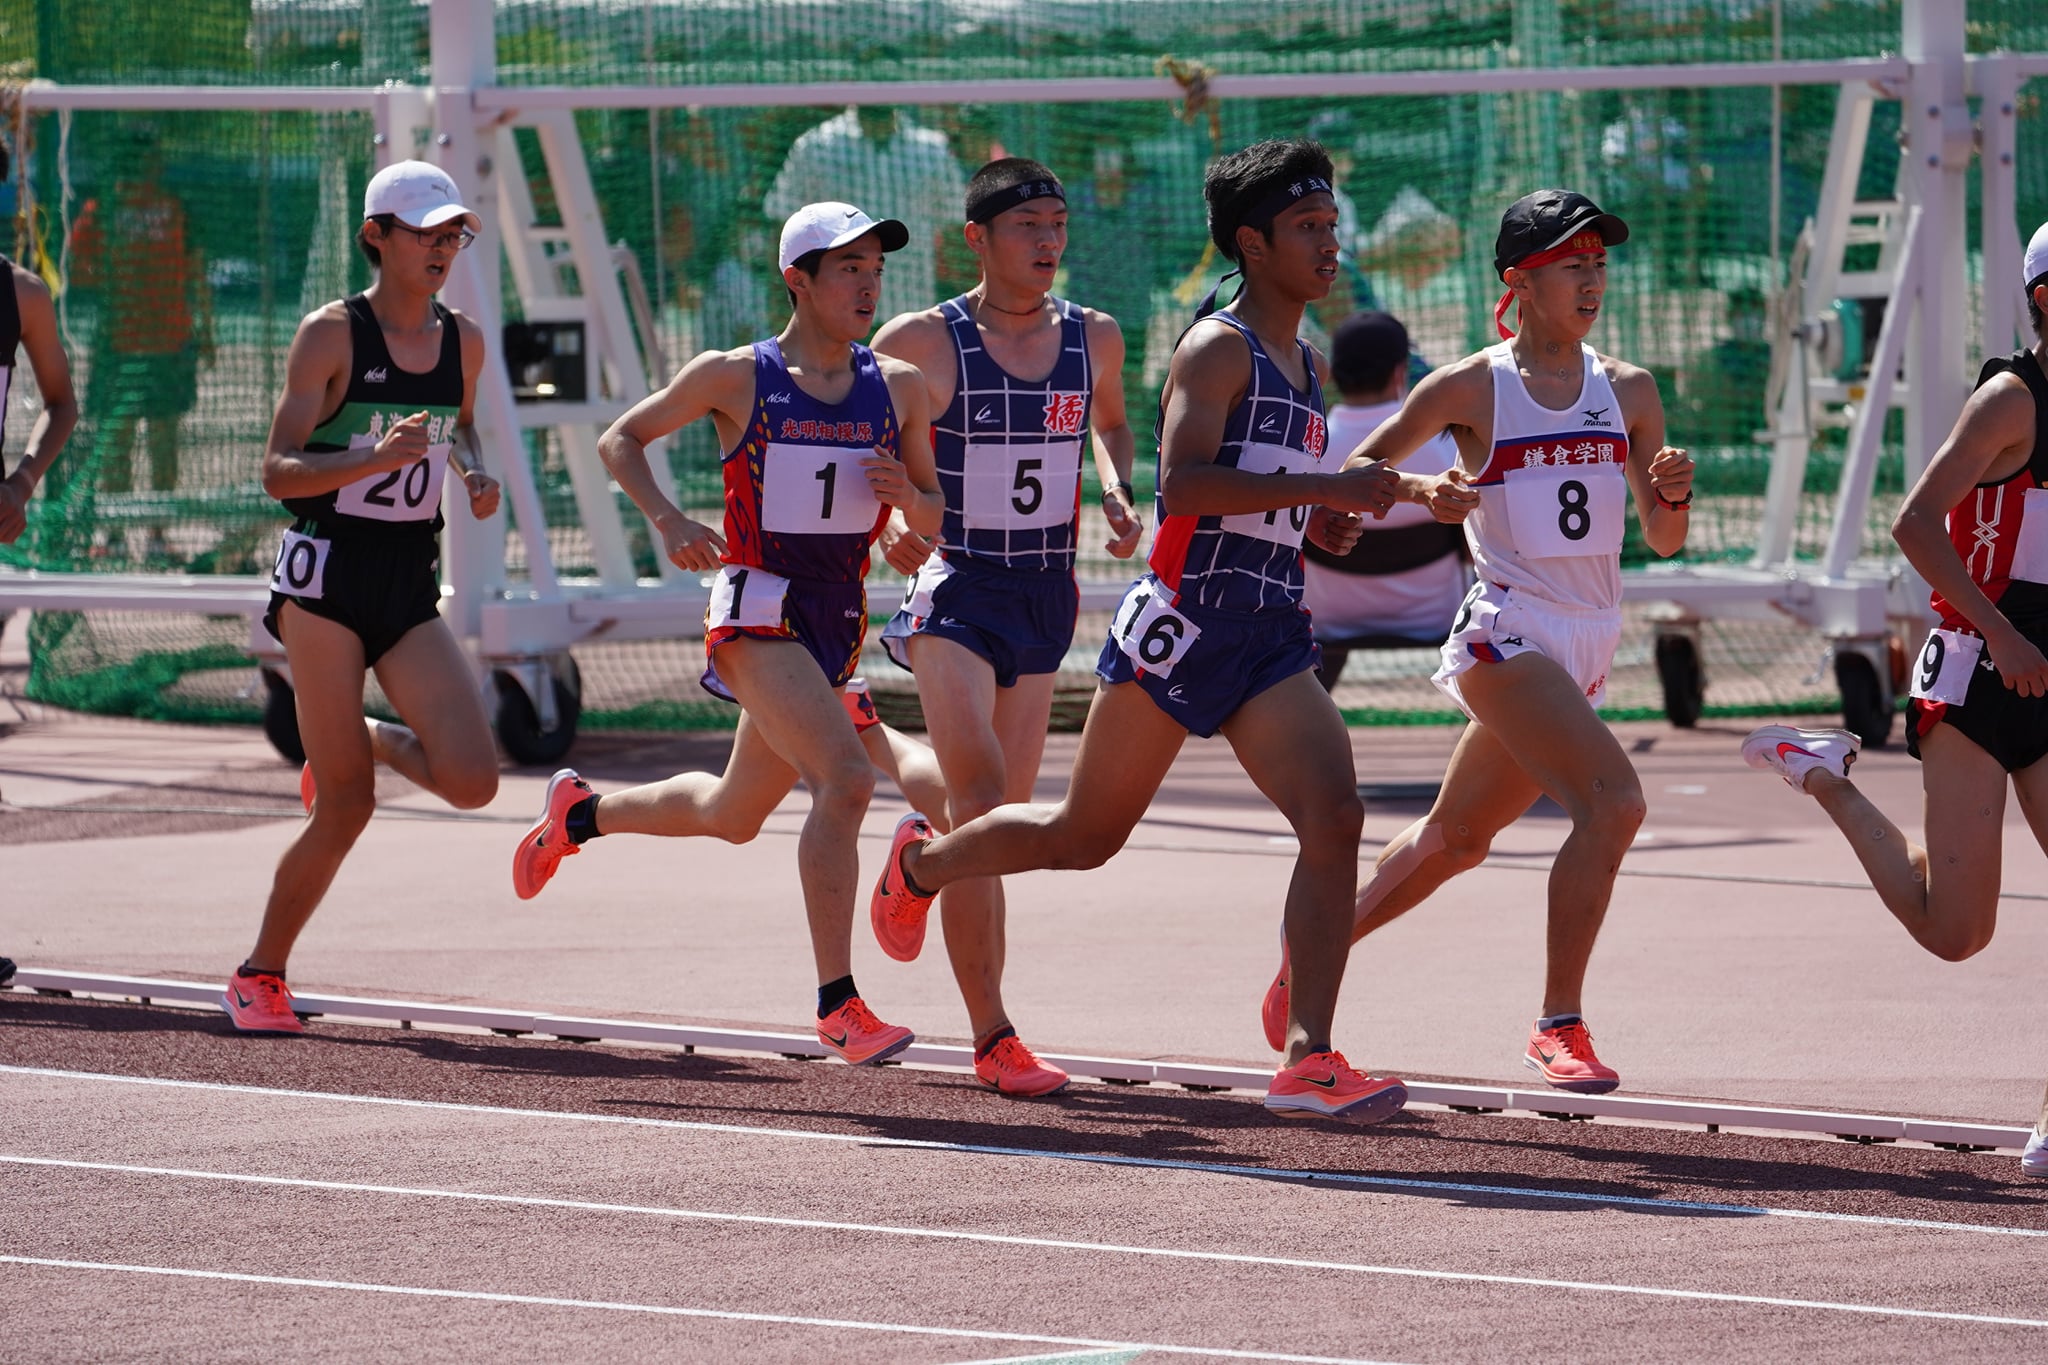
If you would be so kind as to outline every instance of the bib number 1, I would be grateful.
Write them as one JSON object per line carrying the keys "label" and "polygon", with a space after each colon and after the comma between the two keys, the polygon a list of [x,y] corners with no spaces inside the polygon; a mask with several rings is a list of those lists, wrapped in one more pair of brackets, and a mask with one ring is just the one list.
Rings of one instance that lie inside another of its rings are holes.
{"label": "bib number 1", "polygon": [[1135,583],[1119,606],[1112,625],[1112,635],[1121,651],[1144,671],[1166,678],[1201,635],[1200,628],[1169,605],[1157,580],[1147,577]]}
{"label": "bib number 1", "polygon": [[721,567],[713,583],[705,620],[707,630],[723,627],[776,628],[783,624],[784,598],[789,586],[787,579],[756,567],[728,564]]}
{"label": "bib number 1", "polygon": [[1910,693],[1912,697],[1949,705],[1963,705],[1975,670],[1982,656],[1984,641],[1978,636],[1942,629],[1931,630],[1915,666]]}

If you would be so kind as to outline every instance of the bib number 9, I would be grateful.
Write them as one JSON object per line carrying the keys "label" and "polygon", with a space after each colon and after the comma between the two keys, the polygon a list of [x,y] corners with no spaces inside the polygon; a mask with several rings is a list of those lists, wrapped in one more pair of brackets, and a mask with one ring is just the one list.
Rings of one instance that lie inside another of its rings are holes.
{"label": "bib number 9", "polygon": [[1517,552],[1526,558],[1616,554],[1621,549],[1625,517],[1626,480],[1618,463],[1545,466],[1509,470],[1504,479],[1509,519]]}
{"label": "bib number 9", "polygon": [[1120,650],[1142,669],[1163,678],[1168,676],[1200,636],[1200,628],[1166,602],[1158,580],[1148,577],[1135,582],[1116,612],[1111,633]]}
{"label": "bib number 9", "polygon": [[331,548],[330,541],[287,531],[281,544],[274,566],[270,585],[272,590],[282,595],[307,599],[321,599],[324,595],[324,574]]}
{"label": "bib number 9", "polygon": [[784,598],[790,582],[785,578],[751,566],[723,565],[714,580],[705,619],[706,630],[726,627],[777,628],[783,624]]}
{"label": "bib number 9", "polygon": [[1980,636],[1936,628],[1931,631],[1915,666],[1910,696],[1947,705],[1963,705],[1972,678],[1982,656],[1984,642]]}

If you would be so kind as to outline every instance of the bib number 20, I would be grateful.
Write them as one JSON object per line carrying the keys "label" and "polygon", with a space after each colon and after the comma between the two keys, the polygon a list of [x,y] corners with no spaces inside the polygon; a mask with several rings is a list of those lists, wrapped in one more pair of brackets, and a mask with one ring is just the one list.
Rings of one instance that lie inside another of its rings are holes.
{"label": "bib number 20", "polygon": [[1111,632],[1121,651],[1144,671],[1166,678],[1200,636],[1200,628],[1165,601],[1157,581],[1147,577],[1134,584],[1117,610]]}

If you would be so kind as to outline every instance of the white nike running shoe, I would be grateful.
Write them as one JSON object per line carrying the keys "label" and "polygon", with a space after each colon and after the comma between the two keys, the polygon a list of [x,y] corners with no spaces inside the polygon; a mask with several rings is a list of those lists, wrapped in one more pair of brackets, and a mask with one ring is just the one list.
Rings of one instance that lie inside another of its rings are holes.
{"label": "white nike running shoe", "polygon": [[1803,792],[1806,777],[1818,767],[1843,780],[1860,752],[1861,740],[1849,731],[1837,729],[1811,730],[1781,725],[1766,725],[1752,732],[1742,744],[1742,757],[1750,767],[1777,772],[1792,787]]}
{"label": "white nike running shoe", "polygon": [[2021,1157],[2021,1172],[2029,1177],[2048,1178],[2048,1136],[2037,1131],[2031,1134]]}

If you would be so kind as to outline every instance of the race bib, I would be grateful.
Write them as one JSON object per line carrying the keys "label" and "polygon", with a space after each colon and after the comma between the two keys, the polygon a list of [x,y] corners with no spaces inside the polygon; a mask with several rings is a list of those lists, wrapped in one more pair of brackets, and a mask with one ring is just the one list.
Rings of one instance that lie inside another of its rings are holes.
{"label": "race bib", "polygon": [[874,528],[881,506],[867,481],[861,461],[873,453],[872,448],[770,443],[764,452],[761,512],[763,530],[784,534],[864,533]]}
{"label": "race bib", "polygon": [[1508,518],[1516,550],[1524,558],[1618,554],[1623,542],[1627,485],[1620,463],[1579,464],[1575,465],[1540,465],[1508,470],[1504,476]]}
{"label": "race bib", "polygon": [[[376,521],[403,522],[431,520],[438,511],[443,476],[450,443],[429,444],[425,456],[404,467],[356,480],[337,491],[335,505],[338,513]],[[350,449],[373,447],[377,439],[360,433],[350,437]]]}
{"label": "race bib", "polygon": [[1114,617],[1111,632],[1120,650],[1144,671],[1165,678],[1201,635],[1201,629],[1171,606],[1157,580],[1148,576],[1137,581],[1127,592]]}
{"label": "race bib", "polygon": [[789,586],[787,579],[756,567],[723,565],[714,580],[705,618],[706,630],[727,626],[776,628],[783,624],[785,595]]}
{"label": "race bib", "polygon": [[963,478],[963,522],[971,530],[1030,530],[1062,525],[1072,520],[1076,512],[1080,474],[1081,442],[1077,439],[1026,445],[971,445]]}
{"label": "race bib", "polygon": [[[1295,548],[1301,547],[1310,510],[1306,504],[1263,512],[1227,515],[1220,519],[1222,530]],[[1248,442],[1239,452],[1236,468],[1260,474],[1304,474],[1318,472],[1320,461],[1306,452],[1287,446]]]}
{"label": "race bib", "polygon": [[2024,489],[2020,530],[2010,573],[2010,578],[2039,583],[2048,583],[2048,489]]}
{"label": "race bib", "polygon": [[1984,641],[1979,636],[1937,628],[1930,632],[1914,670],[1910,693],[1912,697],[1954,706],[1964,704],[1973,674],[1983,654]]}
{"label": "race bib", "polygon": [[934,552],[910,580],[901,609],[920,622],[932,616],[934,596],[938,587],[955,572],[953,565],[941,554]]}
{"label": "race bib", "polygon": [[270,586],[273,591],[283,595],[308,599],[321,599],[324,595],[324,577],[332,542],[287,530],[285,534],[274,565]]}

